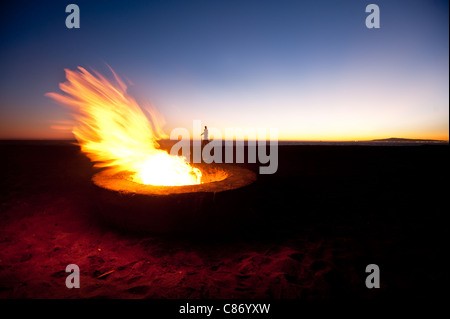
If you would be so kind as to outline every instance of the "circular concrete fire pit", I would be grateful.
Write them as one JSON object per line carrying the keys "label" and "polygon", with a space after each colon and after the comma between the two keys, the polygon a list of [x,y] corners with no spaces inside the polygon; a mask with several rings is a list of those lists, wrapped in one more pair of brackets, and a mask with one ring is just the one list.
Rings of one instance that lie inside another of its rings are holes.
{"label": "circular concrete fire pit", "polygon": [[126,173],[121,173],[113,175],[102,172],[95,174],[92,179],[97,194],[96,201],[98,203],[99,211],[105,220],[126,229],[154,233],[181,232],[191,232],[206,228],[210,230],[219,228],[233,222],[238,222],[240,217],[248,208],[253,198],[251,186],[256,179],[256,174],[248,169],[229,164],[198,164],[197,167],[201,169],[203,175],[202,184],[181,186],[156,186],[139,184],[130,180]]}

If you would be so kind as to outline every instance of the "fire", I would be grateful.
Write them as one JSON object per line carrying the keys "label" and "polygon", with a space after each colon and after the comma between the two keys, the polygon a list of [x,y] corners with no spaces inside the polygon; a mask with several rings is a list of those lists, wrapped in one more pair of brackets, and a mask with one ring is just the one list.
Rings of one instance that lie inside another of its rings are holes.
{"label": "fire", "polygon": [[184,157],[170,155],[167,151],[159,149],[158,139],[166,136],[161,128],[161,121],[158,117],[155,110],[149,109],[147,117],[135,99],[127,94],[127,86],[111,68],[116,83],[111,82],[96,71],[90,72],[79,66],[77,72],[65,69],[67,82],[59,84],[60,89],[67,94],[47,93],[46,95],[65,105],[70,106],[74,111],[75,124],[72,131],[78,141],[82,151],[99,167],[108,168],[111,173],[128,172],[131,180],[138,183],[149,185],[174,186],[200,184],[202,174],[200,170],[191,166]]}

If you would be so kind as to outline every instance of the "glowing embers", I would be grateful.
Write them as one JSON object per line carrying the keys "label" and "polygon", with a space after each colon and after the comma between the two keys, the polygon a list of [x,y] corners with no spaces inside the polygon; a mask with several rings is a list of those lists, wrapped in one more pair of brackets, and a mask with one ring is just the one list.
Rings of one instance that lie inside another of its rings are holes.
{"label": "glowing embers", "polygon": [[139,166],[135,173],[134,173],[127,177],[134,182],[147,185],[164,186],[175,186],[199,184],[202,182],[202,174],[200,170],[191,166],[186,161],[184,157],[176,156],[172,156],[167,153],[161,152],[156,155],[150,157]]}
{"label": "glowing embers", "polygon": [[246,169],[236,166],[228,164],[196,164],[195,169],[201,169],[202,173],[202,177],[201,184],[176,186],[147,185],[135,182],[134,177],[130,172],[122,172],[111,174],[108,170],[100,172],[94,175],[92,179],[95,185],[102,188],[118,192],[125,193],[152,195],[164,195],[188,193],[199,192],[218,192],[246,186],[256,180],[256,174]]}

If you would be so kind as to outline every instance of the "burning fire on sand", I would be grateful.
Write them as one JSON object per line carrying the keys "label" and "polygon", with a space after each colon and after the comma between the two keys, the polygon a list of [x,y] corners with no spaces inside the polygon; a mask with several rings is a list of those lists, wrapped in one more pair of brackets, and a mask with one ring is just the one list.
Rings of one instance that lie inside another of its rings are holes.
{"label": "burning fire on sand", "polygon": [[167,151],[159,149],[158,140],[168,135],[162,131],[160,121],[153,110],[148,110],[148,117],[138,103],[126,93],[127,86],[111,68],[116,83],[111,82],[96,71],[92,73],[79,66],[77,71],[65,70],[67,82],[59,84],[60,89],[67,94],[47,93],[46,95],[65,105],[70,106],[74,111],[75,126],[73,132],[82,150],[97,166],[107,168],[112,175],[123,171],[129,174],[129,179],[134,182],[147,185],[174,186],[201,184],[202,174],[200,170],[191,166],[184,157],[170,155]]}

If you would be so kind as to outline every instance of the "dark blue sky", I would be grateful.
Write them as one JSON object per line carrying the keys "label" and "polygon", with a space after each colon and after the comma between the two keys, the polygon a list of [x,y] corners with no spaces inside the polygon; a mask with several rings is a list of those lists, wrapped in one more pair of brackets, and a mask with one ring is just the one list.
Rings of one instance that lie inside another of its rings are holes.
{"label": "dark blue sky", "polygon": [[[213,127],[278,127],[282,139],[318,140],[380,138],[392,136],[426,138],[448,138],[449,80],[449,38],[448,1],[362,1],[358,0],[338,1],[233,1],[165,1],[43,1],[15,2],[2,6],[0,23],[1,29],[0,138],[51,138],[63,133],[50,129],[52,124],[61,123],[70,118],[66,110],[45,96],[46,92],[58,92],[58,83],[64,81],[64,68],[91,67],[109,76],[106,62],[122,77],[131,81],[130,92],[140,101],[153,103],[167,119],[166,131],[178,126],[191,129],[192,120],[199,119]],[[370,3],[378,4],[381,11],[381,28],[376,30],[365,28],[365,6]],[[65,6],[70,3],[78,3],[81,13],[81,29],[65,28]]]}

